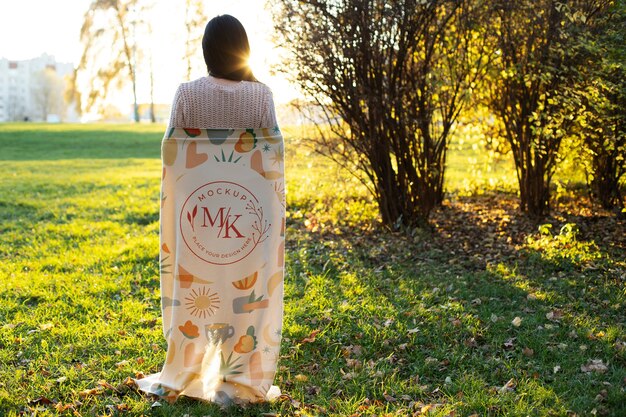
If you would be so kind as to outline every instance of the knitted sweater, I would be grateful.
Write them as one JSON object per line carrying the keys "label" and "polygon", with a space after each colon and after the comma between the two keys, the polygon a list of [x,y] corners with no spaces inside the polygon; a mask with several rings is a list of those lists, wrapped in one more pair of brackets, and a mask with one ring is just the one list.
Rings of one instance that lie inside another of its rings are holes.
{"label": "knitted sweater", "polygon": [[246,81],[232,82],[207,76],[180,85],[176,92],[171,111],[169,127],[198,128],[249,128],[272,127],[277,125],[272,93],[270,89],[264,83]]}

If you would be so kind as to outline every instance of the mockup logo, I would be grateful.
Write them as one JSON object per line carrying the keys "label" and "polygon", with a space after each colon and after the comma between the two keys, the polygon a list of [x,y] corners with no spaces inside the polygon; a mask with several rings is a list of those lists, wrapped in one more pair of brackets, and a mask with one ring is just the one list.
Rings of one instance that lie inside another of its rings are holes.
{"label": "mockup logo", "polygon": [[222,181],[215,181],[203,185],[192,192],[185,201],[180,214],[180,228],[184,242],[194,255],[206,262],[218,265],[226,265],[235,263],[243,259],[253,251],[257,245],[269,237],[271,226],[258,199],[250,190],[234,182]]}

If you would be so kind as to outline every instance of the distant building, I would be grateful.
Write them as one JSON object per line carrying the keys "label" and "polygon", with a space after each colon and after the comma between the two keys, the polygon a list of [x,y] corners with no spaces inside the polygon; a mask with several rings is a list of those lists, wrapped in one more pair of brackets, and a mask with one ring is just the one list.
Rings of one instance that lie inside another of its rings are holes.
{"label": "distant building", "polygon": [[0,58],[0,122],[13,121],[48,121],[52,122],[65,121],[78,121],[78,116],[73,107],[66,104],[64,98],[67,77],[71,77],[74,70],[73,64],[56,62],[53,56],[44,54],[39,57],[27,60],[9,60],[5,58]]}

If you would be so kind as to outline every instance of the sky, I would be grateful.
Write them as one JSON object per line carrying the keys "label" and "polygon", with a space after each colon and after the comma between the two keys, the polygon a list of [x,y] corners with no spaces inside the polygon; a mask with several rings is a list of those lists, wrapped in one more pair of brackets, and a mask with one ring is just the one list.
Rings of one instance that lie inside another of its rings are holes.
{"label": "sky", "polygon": [[[45,53],[53,56],[60,62],[78,63],[82,52],[79,36],[84,14],[92,0],[0,0],[0,57],[12,60],[23,60],[33,58]],[[279,64],[278,56],[271,40],[272,28],[271,15],[264,8],[265,0],[205,0],[205,12],[208,18],[221,14],[230,14],[238,18],[246,28],[251,46],[251,65],[256,76],[273,90],[276,104],[286,103],[297,96],[294,87],[281,76],[270,70]],[[155,85],[155,102],[170,104],[178,84],[184,81],[185,74],[182,59],[184,44],[181,40],[184,36],[184,16],[185,0],[156,0],[150,19],[154,33],[153,38]],[[146,74],[137,74],[139,102],[148,102],[149,81]],[[196,58],[202,63],[202,53],[200,49]],[[197,72],[192,78],[205,75]]]}

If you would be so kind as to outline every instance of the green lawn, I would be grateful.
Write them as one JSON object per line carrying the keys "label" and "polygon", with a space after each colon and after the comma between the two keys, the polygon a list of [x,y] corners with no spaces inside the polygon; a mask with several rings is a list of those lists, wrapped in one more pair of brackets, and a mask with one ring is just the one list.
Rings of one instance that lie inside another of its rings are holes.
{"label": "green lawn", "polygon": [[490,172],[480,151],[467,141],[451,148],[448,171],[450,196],[432,216],[433,230],[404,235],[389,232],[378,225],[375,206],[358,182],[302,146],[297,129],[285,129],[288,215],[284,335],[277,383],[285,395],[276,403],[224,410],[184,398],[171,405],[139,394],[126,379],[160,370],[166,348],[161,332],[158,266],[159,156],[163,125],[68,125],[0,124],[0,416],[49,415],[259,416],[263,415],[344,416],[376,415],[481,416],[626,416],[626,223],[596,209],[580,195],[562,199],[543,228],[517,213],[515,195],[509,193],[514,176],[510,162],[503,160]]}

